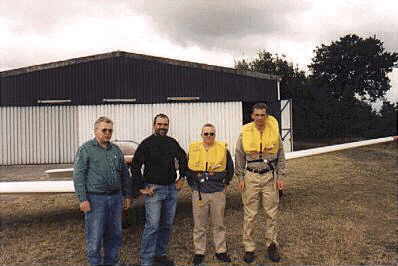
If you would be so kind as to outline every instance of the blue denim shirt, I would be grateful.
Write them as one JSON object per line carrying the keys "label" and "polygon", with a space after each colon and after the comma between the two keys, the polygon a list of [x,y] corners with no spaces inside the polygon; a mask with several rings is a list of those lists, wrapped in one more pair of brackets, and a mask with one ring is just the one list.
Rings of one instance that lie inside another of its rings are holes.
{"label": "blue denim shirt", "polygon": [[86,193],[89,192],[94,192],[98,193],[107,192],[118,190],[122,190],[124,196],[131,196],[132,190],[132,185],[129,173],[124,163],[124,157],[119,147],[111,143],[105,148],[101,147],[95,138],[81,145],[75,157],[73,177],[75,190],[80,202],[87,200]]}

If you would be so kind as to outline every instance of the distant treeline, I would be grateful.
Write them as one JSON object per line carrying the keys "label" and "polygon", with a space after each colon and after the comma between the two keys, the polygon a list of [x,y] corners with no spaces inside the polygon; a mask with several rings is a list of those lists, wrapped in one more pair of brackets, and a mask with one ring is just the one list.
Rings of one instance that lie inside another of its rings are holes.
{"label": "distant treeline", "polygon": [[[285,55],[272,54],[263,50],[258,52],[257,57],[251,61],[243,59],[235,62],[235,67],[238,69],[278,75],[282,78],[280,85],[282,99],[293,99],[293,121],[294,137],[298,139],[319,138],[372,138],[397,135],[397,119],[398,103],[388,102],[385,98],[385,94],[391,87],[387,74],[397,65],[398,53],[391,53],[384,50],[383,43],[375,37],[371,37],[364,39],[355,35],[347,35],[328,45],[323,44],[315,49],[312,62],[308,67],[309,73],[299,69],[297,65],[287,61]],[[375,112],[370,105],[378,100],[383,102],[380,110]]]}

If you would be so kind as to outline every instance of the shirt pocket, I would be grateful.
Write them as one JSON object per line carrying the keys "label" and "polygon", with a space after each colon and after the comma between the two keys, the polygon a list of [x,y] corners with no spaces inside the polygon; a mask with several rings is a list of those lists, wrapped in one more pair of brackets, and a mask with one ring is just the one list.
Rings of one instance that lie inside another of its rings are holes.
{"label": "shirt pocket", "polygon": [[122,159],[120,155],[118,154],[114,154],[113,157],[113,164],[115,169],[119,174],[120,176],[122,172],[122,166],[121,159]]}

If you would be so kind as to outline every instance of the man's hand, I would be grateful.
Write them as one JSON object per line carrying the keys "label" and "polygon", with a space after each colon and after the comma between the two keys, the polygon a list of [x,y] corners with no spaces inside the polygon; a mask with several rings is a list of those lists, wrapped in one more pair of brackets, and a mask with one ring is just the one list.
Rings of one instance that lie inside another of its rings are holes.
{"label": "man's hand", "polygon": [[240,179],[240,180],[237,185],[237,188],[239,192],[243,192],[245,188],[245,184],[244,179]]}
{"label": "man's hand", "polygon": [[123,204],[123,206],[124,210],[128,210],[131,206],[132,204],[132,200],[129,196],[128,198],[125,198]]}
{"label": "man's hand", "polygon": [[277,187],[279,190],[283,190],[284,188],[284,182],[281,180],[277,180]]}
{"label": "man's hand", "polygon": [[153,196],[155,192],[155,187],[153,186],[151,186],[144,189],[141,189],[139,190],[141,194],[149,196]]}
{"label": "man's hand", "polygon": [[80,205],[80,210],[84,212],[85,213],[91,211],[91,209],[89,201],[86,200],[86,201],[81,202]]}
{"label": "man's hand", "polygon": [[176,183],[176,187],[177,191],[180,191],[183,187],[185,182],[183,178],[180,178]]}

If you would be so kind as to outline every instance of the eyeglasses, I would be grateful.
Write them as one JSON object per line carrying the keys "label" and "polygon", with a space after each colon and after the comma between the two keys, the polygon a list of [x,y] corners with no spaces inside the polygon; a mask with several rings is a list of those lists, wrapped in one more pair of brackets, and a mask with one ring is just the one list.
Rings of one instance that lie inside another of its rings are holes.
{"label": "eyeglasses", "polygon": [[211,133],[206,132],[202,134],[205,136],[215,136],[215,133],[211,132]]}
{"label": "eyeglasses", "polygon": [[106,133],[107,132],[111,134],[112,134],[113,130],[113,129],[104,128],[100,131],[103,133]]}

